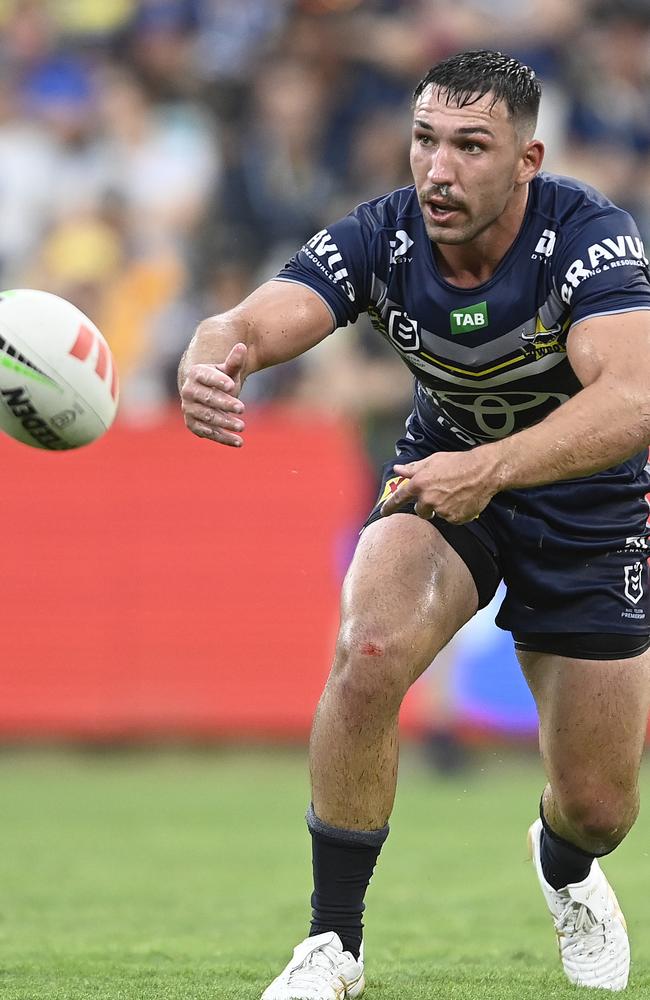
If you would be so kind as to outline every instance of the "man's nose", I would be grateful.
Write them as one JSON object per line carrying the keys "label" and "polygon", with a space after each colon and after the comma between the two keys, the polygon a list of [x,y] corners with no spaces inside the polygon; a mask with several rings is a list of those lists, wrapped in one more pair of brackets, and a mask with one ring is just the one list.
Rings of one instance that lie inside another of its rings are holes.
{"label": "man's nose", "polygon": [[432,153],[429,168],[427,172],[427,179],[429,183],[437,185],[445,185],[450,186],[453,182],[453,172],[451,158],[447,151],[440,147]]}

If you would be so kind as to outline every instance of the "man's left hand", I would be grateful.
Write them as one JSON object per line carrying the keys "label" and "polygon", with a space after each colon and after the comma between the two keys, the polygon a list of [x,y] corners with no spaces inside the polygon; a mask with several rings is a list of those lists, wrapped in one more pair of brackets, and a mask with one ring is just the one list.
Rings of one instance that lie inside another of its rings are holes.
{"label": "man's left hand", "polygon": [[415,513],[424,519],[429,519],[436,515],[451,523],[460,524],[473,520],[482,512],[499,488],[498,469],[491,447],[483,446],[465,452],[439,452],[422,460],[403,465],[394,465],[395,474],[405,479],[381,507],[381,516],[387,516],[396,512],[407,503],[415,501]]}

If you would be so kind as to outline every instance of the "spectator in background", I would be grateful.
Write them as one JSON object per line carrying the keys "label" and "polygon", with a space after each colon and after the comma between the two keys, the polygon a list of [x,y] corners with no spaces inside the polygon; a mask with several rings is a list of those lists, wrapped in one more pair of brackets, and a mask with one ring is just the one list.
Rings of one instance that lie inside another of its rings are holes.
{"label": "spectator in background", "polygon": [[[647,54],[650,30],[647,0],[414,0],[91,0],[68,0],[63,4],[18,0],[0,6],[0,268],[5,286],[41,280],[93,303],[122,366],[125,410],[164,405],[173,391],[174,352],[180,350],[188,315],[224,307],[258,283],[328,219],[345,213],[356,203],[409,180],[403,173],[404,113],[413,76],[435,60],[461,48],[493,46],[511,49],[544,76],[545,92],[540,122],[549,168],[586,177],[636,214],[642,229],[650,232],[650,120]],[[375,334],[359,327],[343,349],[334,343],[291,370],[291,381],[268,380],[261,398],[290,397],[310,405],[319,397],[320,367],[353,369],[368,384],[367,405],[347,411],[363,425],[371,448],[401,397],[397,361]],[[91,247],[85,262],[72,265],[70,246]],[[339,379],[341,411],[350,405],[344,379]]]}
{"label": "spectator in background", "polygon": [[217,182],[221,165],[217,132],[201,107],[191,103],[155,104],[133,74],[123,69],[109,69],[103,76],[101,91],[100,120],[103,133],[103,154],[110,176],[110,192],[124,204],[131,238],[141,247],[173,246],[182,257],[188,250],[187,244],[203,214],[209,193]]}
{"label": "spectator in background", "polygon": [[23,106],[28,116],[40,124],[52,147],[51,162],[52,177],[57,178],[54,190],[51,181],[47,186],[50,201],[45,223],[54,223],[76,214],[91,211],[102,203],[110,186],[110,165],[105,154],[103,139],[97,121],[98,93],[93,73],[82,61],[72,56],[61,57],[49,61],[32,74],[23,84],[22,97]]}
{"label": "spectator in background", "polygon": [[51,136],[43,125],[21,113],[15,83],[9,76],[5,76],[0,82],[0,212],[2,219],[0,230],[0,278],[3,288],[19,284],[28,262],[37,250],[52,211],[51,179],[55,176],[56,147]]}
{"label": "spectator in background", "polygon": [[195,3],[190,0],[148,0],[138,5],[124,35],[124,61],[132,68],[147,91],[149,98],[157,103],[168,103],[177,100],[200,100],[201,82],[193,64],[199,23]]}
{"label": "spectator in background", "polygon": [[355,138],[350,150],[350,157],[344,183],[330,201],[331,208],[344,215],[351,207],[365,199],[379,196],[386,189],[409,185],[409,178],[405,174],[403,166],[408,150],[409,136],[404,128],[403,111],[399,114],[393,110],[379,107],[358,123],[355,132]]}
{"label": "spectator in background", "polygon": [[169,391],[166,382],[145,377],[145,373],[164,368],[167,349],[160,342],[159,316],[166,314],[187,285],[191,248],[198,225],[205,212],[210,192],[218,185],[221,166],[218,132],[202,107],[185,100],[154,102],[136,77],[123,69],[110,69],[104,73],[100,114],[103,138],[103,155],[109,174],[106,194],[119,208],[125,257],[121,270],[108,285],[103,298],[103,328],[113,348],[122,377],[122,412],[133,415],[138,409],[149,417],[166,404]]}
{"label": "spectator in background", "polygon": [[[247,104],[251,80],[257,75],[259,62],[273,46],[289,16],[291,4],[290,0],[220,0],[219,4],[211,0],[196,0],[198,27],[194,49],[194,66],[198,79],[203,82],[205,99],[214,110],[224,125],[237,125]],[[277,45],[276,51],[281,52],[283,47]]]}
{"label": "spectator in background", "polygon": [[604,189],[610,197],[636,216],[642,235],[648,240],[650,233],[650,5],[646,0],[619,0],[615,3],[598,0],[590,6],[590,21],[572,54],[569,99],[568,142],[563,167],[567,173],[579,174],[595,186]]}
{"label": "spectator in background", "polygon": [[217,214],[227,232],[224,249],[227,254],[233,244],[244,241],[260,268],[271,274],[282,257],[289,256],[297,241],[301,242],[323,225],[334,187],[333,179],[322,163],[323,130],[329,114],[328,94],[319,75],[303,63],[279,58],[265,64],[253,83],[251,112],[238,128],[240,139],[236,156],[226,172]]}
{"label": "spectator in background", "polygon": [[0,199],[3,223],[0,239],[0,259],[4,285],[17,283],[24,268],[29,266],[50,226],[68,214],[93,209],[106,185],[107,165],[100,152],[95,124],[96,96],[91,71],[78,52],[64,50],[58,46],[55,25],[40,4],[26,4],[16,8],[8,22],[0,43],[0,60],[5,66],[0,92]]}
{"label": "spectator in background", "polygon": [[[140,6],[137,0],[101,0],[101,4],[94,0],[66,0],[47,5],[61,37],[82,46],[110,47],[118,34],[126,28]],[[43,7],[42,1],[38,6]]]}
{"label": "spectator in background", "polygon": [[[209,312],[222,312],[239,301],[321,226],[366,199],[410,182],[405,153],[411,80],[432,63],[458,49],[491,47],[511,50],[545,79],[539,130],[547,145],[547,168],[587,179],[636,215],[643,235],[650,235],[650,0],[307,0],[7,0],[0,7],[0,270],[3,287],[29,285],[50,289],[74,301],[97,321],[111,343],[122,376],[122,418],[155,420],[175,394],[175,372],[189,329]],[[391,348],[364,321],[287,366],[269,369],[246,385],[246,403],[287,402],[349,417],[359,428],[374,466],[389,449],[410,406],[410,378]],[[445,733],[453,731],[453,701],[449,697],[450,672],[438,667],[431,680],[443,756],[454,749]]]}

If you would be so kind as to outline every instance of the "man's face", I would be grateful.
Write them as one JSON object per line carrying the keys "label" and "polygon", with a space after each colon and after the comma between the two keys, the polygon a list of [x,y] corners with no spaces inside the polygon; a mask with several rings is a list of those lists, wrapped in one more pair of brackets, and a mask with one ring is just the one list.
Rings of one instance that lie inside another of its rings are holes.
{"label": "man's face", "polygon": [[516,184],[521,182],[524,149],[528,143],[517,134],[504,102],[499,102],[490,109],[492,98],[489,93],[473,104],[459,108],[452,104],[448,106],[435,87],[427,86],[415,105],[410,161],[427,233],[432,241],[442,244],[466,244],[479,235],[502,215],[514,193]]}

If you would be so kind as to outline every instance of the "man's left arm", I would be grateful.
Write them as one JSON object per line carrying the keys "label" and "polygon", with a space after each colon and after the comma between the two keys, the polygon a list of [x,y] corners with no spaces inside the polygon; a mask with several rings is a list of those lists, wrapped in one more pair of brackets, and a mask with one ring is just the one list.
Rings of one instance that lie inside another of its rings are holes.
{"label": "man's left arm", "polygon": [[573,326],[567,341],[568,360],[584,388],[539,423],[511,437],[492,444],[500,466],[498,490],[528,487],[589,475],[616,465],[647,447],[650,442],[650,310],[587,319]]}
{"label": "man's left arm", "polygon": [[584,388],[535,425],[509,437],[460,453],[438,453],[421,461],[394,468],[406,480],[381,508],[384,514],[394,513],[406,502],[416,499],[416,512],[426,518],[435,513],[453,523],[463,523],[476,517],[496,493],[510,489],[525,488],[589,475],[608,468],[643,450],[650,442],[650,310],[588,318],[572,327],[566,344],[569,362]]}

